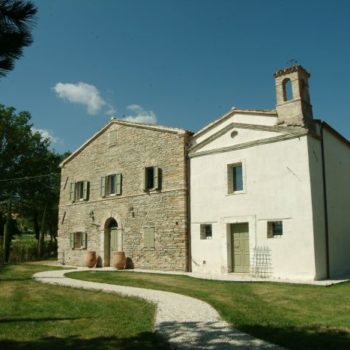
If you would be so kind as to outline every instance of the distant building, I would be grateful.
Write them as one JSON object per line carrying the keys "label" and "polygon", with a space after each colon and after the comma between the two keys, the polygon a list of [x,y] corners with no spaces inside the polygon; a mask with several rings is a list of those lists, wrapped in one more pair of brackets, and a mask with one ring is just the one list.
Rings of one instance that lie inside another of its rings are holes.
{"label": "distant building", "polygon": [[61,189],[59,211],[59,226],[58,245],[59,260],[63,263],[71,265],[82,265],[86,250],[96,251],[103,266],[110,266],[113,251],[124,251],[134,266],[142,268],[184,271],[188,269],[188,250],[187,173],[186,150],[190,134],[185,130],[133,123],[117,120],[112,120],[65,160],[61,163]]}
{"label": "distant building", "polygon": [[197,273],[212,274],[242,273],[260,277],[271,277],[293,279],[315,279],[332,278],[350,273],[350,142],[324,122],[314,119],[309,94],[309,73],[298,64],[275,72],[277,103],[275,110],[252,110],[232,109],[226,114],[193,135],[185,130],[112,120],[62,163],[61,190],[59,214],[59,260],[66,264],[81,265],[86,250],[95,250],[103,266],[110,266],[113,251],[124,251],[135,267],[165,270],[192,270]]}
{"label": "distant building", "polygon": [[189,151],[191,174],[191,229],[192,269],[196,272],[219,274],[226,273],[247,273],[262,277],[320,279],[342,275],[350,272],[350,143],[326,123],[313,119],[308,86],[309,72],[298,65],[275,72],[277,99],[276,110],[246,110],[234,109],[193,135],[191,147]]}

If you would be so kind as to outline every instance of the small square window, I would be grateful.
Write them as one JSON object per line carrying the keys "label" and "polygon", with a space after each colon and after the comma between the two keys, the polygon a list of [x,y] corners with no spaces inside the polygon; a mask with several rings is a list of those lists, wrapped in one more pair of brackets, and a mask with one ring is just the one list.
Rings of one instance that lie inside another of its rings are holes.
{"label": "small square window", "polygon": [[283,222],[281,221],[269,221],[268,224],[267,231],[268,229],[267,236],[268,238],[272,238],[278,236],[282,236],[283,234]]}
{"label": "small square window", "polygon": [[212,225],[210,224],[201,224],[200,227],[200,238],[201,240],[205,240],[212,239]]}
{"label": "small square window", "polygon": [[244,190],[243,177],[243,170],[242,163],[238,163],[236,164],[232,164],[228,165],[228,193],[231,193],[240,192]]}

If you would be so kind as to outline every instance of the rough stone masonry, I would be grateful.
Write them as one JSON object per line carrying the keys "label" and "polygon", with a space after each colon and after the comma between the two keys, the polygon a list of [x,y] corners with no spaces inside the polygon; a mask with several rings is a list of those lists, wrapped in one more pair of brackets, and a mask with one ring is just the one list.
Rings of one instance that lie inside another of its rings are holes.
{"label": "rough stone masonry", "polygon": [[[109,123],[61,163],[61,186],[60,191],[58,249],[59,261],[64,264],[82,266],[84,257],[88,250],[96,251],[100,262],[105,266],[109,266],[112,247],[110,222],[114,222],[122,241],[122,249],[135,267],[141,268],[185,271],[188,267],[188,221],[186,149],[190,133],[186,130],[139,124],[112,119]],[[157,172],[157,187],[147,188],[147,168]],[[117,186],[113,181],[114,174],[119,174]],[[81,245],[78,241],[83,237],[87,239]],[[146,236],[146,232],[151,227],[151,236]],[[108,186],[107,194],[103,192]]]}

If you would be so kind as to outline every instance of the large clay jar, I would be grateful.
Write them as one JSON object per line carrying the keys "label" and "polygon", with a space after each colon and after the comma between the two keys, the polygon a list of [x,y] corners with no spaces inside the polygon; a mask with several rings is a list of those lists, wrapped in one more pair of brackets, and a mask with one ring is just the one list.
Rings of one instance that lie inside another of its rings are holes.
{"label": "large clay jar", "polygon": [[126,257],[125,252],[120,251],[116,251],[114,252],[113,253],[113,259],[112,263],[113,267],[114,267],[120,270],[123,269],[125,269],[126,261]]}
{"label": "large clay jar", "polygon": [[85,266],[91,268],[95,266],[96,266],[97,261],[96,252],[94,251],[87,251],[85,255]]}

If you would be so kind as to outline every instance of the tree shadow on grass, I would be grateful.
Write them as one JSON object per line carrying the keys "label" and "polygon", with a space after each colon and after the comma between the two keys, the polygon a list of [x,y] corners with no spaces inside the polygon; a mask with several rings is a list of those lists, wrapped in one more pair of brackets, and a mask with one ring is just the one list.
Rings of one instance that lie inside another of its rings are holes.
{"label": "tree shadow on grass", "polygon": [[0,350],[7,350],[69,350],[128,350],[170,350],[170,346],[163,338],[152,332],[145,332],[137,335],[137,336],[125,338],[111,337],[100,337],[85,339],[74,337],[61,338],[53,337],[47,337],[31,341],[7,340],[0,340]]}
{"label": "tree shadow on grass", "polygon": [[[269,339],[274,343],[280,344],[289,349],[294,350],[299,350],[303,349],[312,350],[341,350],[350,349],[350,332],[344,330],[323,326],[288,327],[272,327],[257,325],[253,326],[244,326],[241,330],[260,338]],[[343,329],[346,327],[345,324]]]}
{"label": "tree shadow on grass", "polygon": [[89,319],[93,317],[52,317],[38,318],[34,318],[22,317],[24,318],[19,317],[15,318],[0,318],[0,325],[1,323],[5,323],[32,322],[39,322],[58,321],[65,321],[69,320],[70,321],[84,319]]}
{"label": "tree shadow on grass", "polygon": [[238,330],[228,327],[221,321],[215,322],[183,322],[179,323],[171,322],[165,322],[161,323],[159,329],[161,334],[169,338],[171,343],[180,343],[182,348],[187,350],[198,349],[214,350],[263,349],[269,349],[270,345],[259,340],[264,338],[265,342],[272,343],[291,350],[341,350],[350,349],[350,332],[335,329],[316,327],[278,327],[255,325],[242,327]]}
{"label": "tree shadow on grass", "polygon": [[[269,344],[260,341],[240,331],[226,327],[222,327],[222,322],[162,322],[158,330],[161,334],[170,338],[172,344],[180,344],[182,349],[231,350],[272,349]],[[0,340],[0,350],[7,350],[80,350],[170,350],[170,345],[165,339],[156,333],[145,332],[133,337],[120,338],[116,337],[99,337],[87,339],[72,336],[64,338],[52,337],[45,337],[31,341],[19,340]],[[296,328],[292,327],[271,327],[258,325],[256,326],[247,326],[241,330],[257,337],[293,350],[341,350],[350,349],[350,341],[349,332],[311,327]]]}

